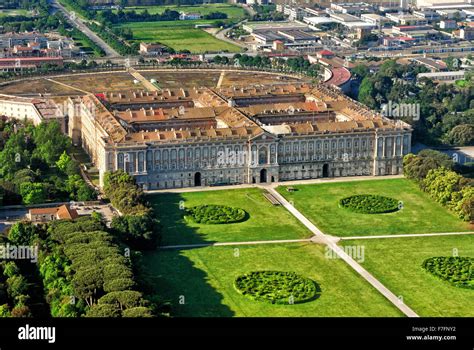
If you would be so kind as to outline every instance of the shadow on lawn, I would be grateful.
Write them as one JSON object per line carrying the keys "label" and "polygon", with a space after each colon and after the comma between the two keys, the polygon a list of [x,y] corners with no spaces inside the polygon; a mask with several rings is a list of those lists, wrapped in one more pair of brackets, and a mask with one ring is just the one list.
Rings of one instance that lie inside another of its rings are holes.
{"label": "shadow on lawn", "polygon": [[[223,296],[213,287],[208,283],[210,277],[207,272],[196,266],[194,262],[183,254],[184,249],[176,249],[162,250],[158,250],[144,254],[143,267],[144,277],[154,290],[157,295],[162,296],[171,303],[171,315],[181,317],[232,317],[235,313],[222,303]],[[162,240],[161,245],[192,244],[208,244],[214,242],[206,240],[204,236],[197,233],[196,229],[187,225],[183,217],[185,212],[180,209],[180,203],[185,199],[178,193],[170,193],[155,196],[151,202],[162,226]]]}

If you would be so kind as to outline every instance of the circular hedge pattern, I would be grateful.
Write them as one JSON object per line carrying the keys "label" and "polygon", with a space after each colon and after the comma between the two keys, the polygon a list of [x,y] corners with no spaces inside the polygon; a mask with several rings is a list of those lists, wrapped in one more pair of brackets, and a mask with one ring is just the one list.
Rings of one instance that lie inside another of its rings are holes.
{"label": "circular hedge pattern", "polygon": [[243,209],[237,208],[221,205],[200,205],[198,206],[192,207],[186,210],[186,216],[192,219],[195,223],[210,224],[225,224],[238,222],[243,221],[246,217],[246,213]]}
{"label": "circular hedge pattern", "polygon": [[435,276],[443,280],[447,281],[455,286],[465,288],[474,289],[474,259],[467,257],[432,257],[424,261],[422,265],[423,268]]}
{"label": "circular hedge pattern", "polygon": [[316,299],[320,294],[318,285],[310,279],[301,276],[293,272],[269,271],[255,271],[240,276],[236,278],[234,285],[238,292],[254,300],[267,302],[273,304],[293,304],[307,302]]}
{"label": "circular hedge pattern", "polygon": [[368,214],[387,213],[396,211],[400,210],[399,205],[400,202],[393,198],[377,195],[356,195],[344,198],[339,201],[339,205],[344,208],[348,209],[354,212]]}

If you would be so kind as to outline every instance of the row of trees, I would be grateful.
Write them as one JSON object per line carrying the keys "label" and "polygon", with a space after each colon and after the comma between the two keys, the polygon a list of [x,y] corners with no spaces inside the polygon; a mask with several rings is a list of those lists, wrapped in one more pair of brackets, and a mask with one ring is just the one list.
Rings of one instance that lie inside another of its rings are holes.
{"label": "row of trees", "polygon": [[3,196],[2,204],[7,205],[24,203],[28,205],[42,203],[46,201],[56,201],[73,200],[86,201],[96,198],[95,191],[89,187],[79,174],[79,165],[67,153],[71,147],[69,138],[62,133],[59,123],[55,121],[42,123],[36,126],[27,123],[23,124],[16,121],[0,123],[0,127],[4,137],[4,144],[0,146],[0,192]]}
{"label": "row of trees", "polygon": [[3,26],[5,31],[22,31],[35,29],[41,31],[58,28],[58,18],[55,16],[50,16],[48,9],[50,8],[47,0],[29,0],[27,1],[21,1],[20,8],[35,11],[35,16],[0,16],[0,25]]}
{"label": "row of trees", "polygon": [[274,4],[268,5],[261,5],[255,4],[252,6],[256,14],[252,16],[251,20],[254,21],[282,21],[286,19],[285,15],[281,12],[277,12],[276,10],[276,6]]}
{"label": "row of trees", "polygon": [[109,29],[107,26],[99,25],[94,22],[91,22],[87,24],[89,28],[99,35],[102,39],[114,49],[122,55],[133,55],[137,53],[139,47],[138,43],[129,44],[123,41],[120,37],[121,33],[123,35],[120,28]]}
{"label": "row of trees", "polygon": [[135,249],[144,250],[154,249],[158,243],[159,239],[159,223],[154,217],[154,213],[146,201],[142,190],[137,186],[133,177],[123,171],[107,172],[104,178],[104,192],[111,202],[124,215],[113,218],[111,226],[112,230],[121,240],[121,241]]}
{"label": "row of trees", "polygon": [[474,180],[469,178],[464,177],[455,171],[461,169],[445,154],[431,150],[423,150],[417,155],[409,154],[404,157],[404,173],[406,177],[415,180],[423,191],[427,192],[432,198],[458,215],[462,219],[467,221],[474,220]]}
{"label": "row of trees", "polygon": [[29,284],[25,277],[21,274],[19,269],[15,262],[12,261],[8,262],[2,262],[0,265],[0,317],[33,317],[27,301],[31,298],[28,294]]}
{"label": "row of trees", "polygon": [[143,22],[166,21],[174,21],[179,20],[180,13],[174,10],[166,9],[163,13],[159,13],[151,14],[145,8],[145,10],[138,12],[134,10],[130,11],[124,11],[120,10],[116,12],[113,12],[109,10],[98,12],[93,18],[101,23],[111,24],[115,24],[129,22]]}
{"label": "row of trees", "polygon": [[[34,262],[30,260],[17,260],[17,262],[13,261],[3,261],[0,265],[0,317],[29,317],[42,316],[41,309],[45,307],[45,302],[42,296],[41,289],[37,284],[34,278],[36,270]],[[37,244],[40,238],[40,229],[31,224],[19,223],[15,223],[10,229],[8,233],[8,237],[4,242],[16,247],[32,247]]]}
{"label": "row of trees", "polygon": [[278,58],[273,60],[266,56],[251,56],[243,54],[235,54],[232,60],[227,57],[218,55],[213,58],[213,63],[219,64],[245,67],[268,68],[278,69],[291,72],[300,73],[313,77],[318,77],[320,70],[320,66],[316,64],[311,64],[308,60],[301,56],[287,59]]}
{"label": "row of trees", "polygon": [[373,109],[380,110],[382,105],[389,102],[419,105],[420,109],[420,119],[416,120],[409,116],[401,118],[414,126],[414,140],[427,144],[447,144],[459,146],[474,145],[474,136],[472,132],[474,123],[474,87],[470,86],[462,87],[446,84],[436,84],[427,79],[417,83],[415,79],[418,73],[426,71],[426,68],[415,65],[401,65],[392,60],[383,63],[377,73],[370,73],[366,67],[360,66],[353,69],[354,74],[362,79],[358,94],[358,100]]}
{"label": "row of trees", "polygon": [[107,232],[105,225],[99,219],[86,217],[71,221],[59,221],[51,223],[48,228],[48,239],[43,246],[48,248],[43,250],[40,259],[40,271],[51,308],[51,315],[61,317],[76,317],[84,315],[88,317],[150,317],[154,315],[154,306],[137,290],[137,286],[131,266],[130,254],[129,250],[118,245],[111,234]]}
{"label": "row of trees", "polygon": [[70,37],[74,38],[78,42],[85,43],[87,47],[91,49],[95,55],[101,57],[105,56],[105,51],[98,45],[86,35],[75,27],[71,26],[61,13],[57,13],[56,16],[60,19],[60,23],[57,29],[60,34],[66,37]]}

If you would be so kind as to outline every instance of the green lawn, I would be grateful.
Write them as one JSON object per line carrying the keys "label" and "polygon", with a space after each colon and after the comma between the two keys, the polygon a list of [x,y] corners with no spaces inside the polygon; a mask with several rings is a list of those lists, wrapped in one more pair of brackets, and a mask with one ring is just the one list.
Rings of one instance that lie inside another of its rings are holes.
{"label": "green lawn", "polygon": [[[144,275],[159,295],[172,302],[172,315],[184,317],[218,317],[242,316],[253,317],[308,317],[312,316],[329,317],[352,316],[402,316],[402,314],[374,289],[354,272],[341,260],[329,259],[325,258],[325,250],[321,245],[292,243],[284,245],[270,245],[227,247],[210,247],[180,251],[175,250],[146,253],[143,259]],[[292,271],[312,279],[319,284],[321,295],[318,299],[303,304],[287,305],[274,305],[249,299],[237,292],[233,285],[235,278],[241,274],[257,270],[271,270]]]}
{"label": "green lawn", "polygon": [[[167,9],[179,12],[185,12],[198,13],[202,15],[206,15],[212,12],[219,12],[226,13],[229,19],[232,18],[236,18],[240,19],[245,17],[245,10],[241,7],[229,4],[221,3],[222,4],[215,3],[217,4],[207,4],[192,6],[163,5],[157,6],[142,6],[126,7],[124,10],[125,12],[134,10],[139,13],[140,12],[146,10],[151,14],[162,13]],[[115,9],[114,12],[118,12]]]}
{"label": "green lawn", "polygon": [[436,237],[379,239],[344,241],[344,245],[365,245],[365,260],[362,265],[395,294],[403,297],[404,302],[421,316],[438,317],[474,316],[474,290],[454,287],[447,282],[437,279],[423,269],[421,265],[425,259],[436,256],[453,256],[453,249],[457,249],[459,256],[465,256],[474,257],[474,236],[440,236]]}
{"label": "green lawn", "polygon": [[31,16],[32,14],[32,12],[24,9],[1,9],[0,12],[0,17],[15,16]]}
{"label": "green lawn", "polygon": [[[470,231],[469,225],[459,219],[420,190],[416,184],[406,179],[388,179],[384,180],[345,182],[291,186],[298,190],[291,193],[287,192],[285,186],[278,187],[278,191],[289,200],[293,202],[296,208],[300,211],[325,233],[338,236],[379,235],[442,232]],[[338,201],[342,198],[357,194],[377,194],[392,197],[403,202],[403,209],[396,212],[384,214],[360,214],[338,207]]]}
{"label": "green lawn", "polygon": [[242,50],[237,46],[218,39],[201,29],[197,29],[193,26],[197,24],[211,24],[216,22],[212,20],[195,20],[191,21],[171,21],[149,22],[137,22],[125,23],[120,26],[123,28],[131,28],[134,38],[132,41],[141,42],[159,42],[178,51],[183,50],[188,50],[193,53],[202,53],[208,51],[219,51],[238,52]]}
{"label": "green lawn", "polygon": [[[157,213],[163,228],[163,245],[190,244],[217,242],[227,242],[307,238],[311,236],[310,232],[282,207],[273,205],[263,197],[261,189],[253,188],[234,190],[160,194],[153,195],[148,197]],[[183,217],[184,211],[179,209],[181,200],[186,207],[204,204],[221,204],[244,209],[249,215],[248,220],[239,223],[220,225],[209,225],[186,222]]]}

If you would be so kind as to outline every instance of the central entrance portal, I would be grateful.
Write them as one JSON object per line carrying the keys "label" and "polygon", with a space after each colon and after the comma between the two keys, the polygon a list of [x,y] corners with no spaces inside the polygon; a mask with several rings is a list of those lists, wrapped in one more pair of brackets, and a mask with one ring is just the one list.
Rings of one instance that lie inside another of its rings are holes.
{"label": "central entrance portal", "polygon": [[323,166],[322,177],[328,177],[329,175],[329,164],[324,164]]}
{"label": "central entrance portal", "polygon": [[195,173],[194,180],[194,185],[197,186],[201,186],[201,174],[202,173],[199,172]]}
{"label": "central entrance portal", "polygon": [[266,169],[262,169],[260,172],[260,183],[266,183],[267,181],[267,171]]}

